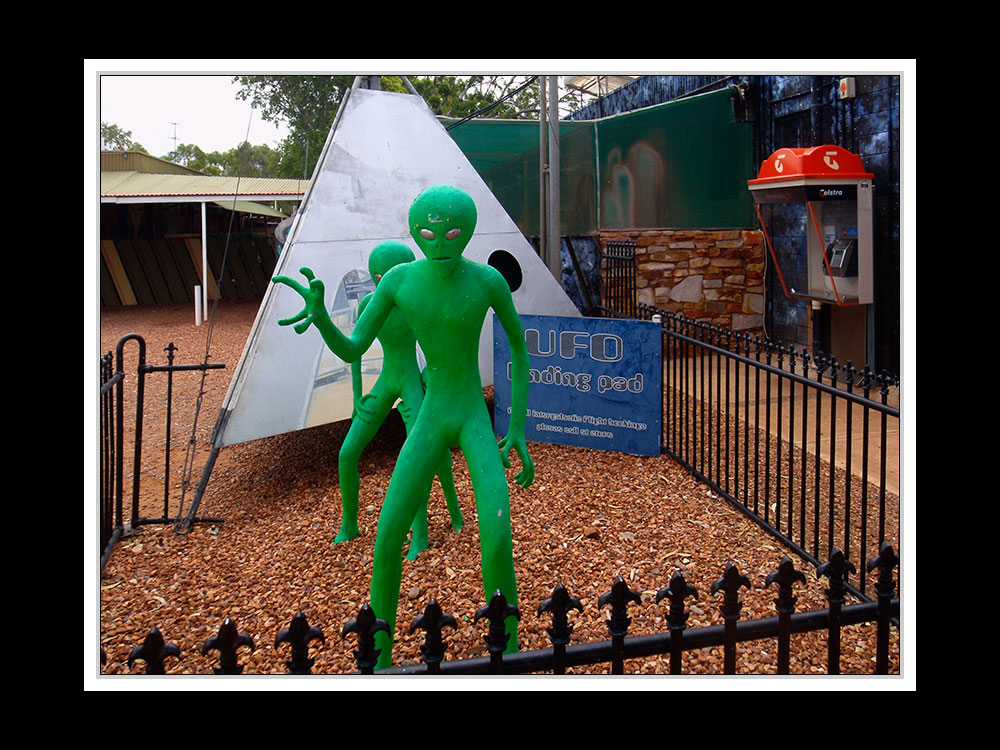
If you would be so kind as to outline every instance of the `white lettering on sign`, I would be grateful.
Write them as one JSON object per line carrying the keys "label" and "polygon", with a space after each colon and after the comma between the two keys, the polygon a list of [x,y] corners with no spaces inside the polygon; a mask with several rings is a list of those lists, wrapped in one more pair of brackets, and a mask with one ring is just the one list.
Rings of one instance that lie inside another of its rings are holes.
{"label": "white lettering on sign", "polygon": [[[614,334],[604,333],[587,334],[586,332],[570,331],[560,331],[559,336],[559,356],[564,359],[575,359],[577,351],[588,351],[592,360],[603,362],[615,362],[622,359],[624,351],[622,338]],[[529,355],[543,357],[553,356],[556,351],[556,330],[548,330],[544,351],[540,331],[528,327],[525,331],[525,342]]]}

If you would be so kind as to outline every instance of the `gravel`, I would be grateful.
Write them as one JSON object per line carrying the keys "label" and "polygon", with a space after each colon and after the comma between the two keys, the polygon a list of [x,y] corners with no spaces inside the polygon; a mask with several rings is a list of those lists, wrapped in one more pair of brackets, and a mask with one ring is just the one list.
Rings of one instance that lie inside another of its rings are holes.
{"label": "gravel", "polygon": [[[405,432],[395,412],[361,458],[360,537],[333,546],[341,515],[336,454],[348,424],[328,425],[225,448],[220,453],[198,513],[225,521],[197,523],[188,534],[176,534],[170,524],[150,524],[119,542],[99,582],[100,643],[107,659],[102,674],[140,674],[144,663],[127,664],[130,653],[155,626],[182,654],[165,662],[168,674],[211,674],[219,655],[200,651],[228,616],[256,645],[239,653],[245,674],[287,674],[288,645],[275,646],[275,636],[301,610],[326,640],[312,644],[313,673],[332,675],[354,671],[355,637],[341,638],[341,629],[368,599],[377,516]],[[630,608],[632,636],[666,631],[667,602],[655,603],[655,595],[678,569],[698,592],[690,605],[689,628],[721,624],[721,597],[710,588],[732,561],[752,584],[742,595],[741,619],[773,616],[776,587],[763,584],[787,553],[781,544],[718,497],[667,456],[649,458],[532,442],[528,445],[536,464],[536,481],[525,491],[510,482],[515,564],[519,589],[521,649],[547,648],[550,616],[536,616],[538,605],[560,582],[584,607],[570,614],[573,644],[608,639],[607,610],[597,603],[619,574],[643,600]],[[169,476],[168,517],[187,511],[209,451],[208,439],[257,310],[257,303],[219,303],[212,325],[208,361],[226,363],[226,369],[206,374],[174,374],[170,468],[164,459],[166,377],[158,373],[147,377],[139,514],[145,517],[164,517],[164,478]],[[455,480],[466,523],[460,531],[452,531],[443,496],[436,480],[429,504],[430,548],[415,561],[404,560],[394,659],[397,664],[420,663],[419,638],[408,627],[434,597],[458,625],[445,631],[448,659],[484,655],[485,623],[472,620],[483,603],[476,513],[467,467],[455,450]],[[208,326],[195,327],[190,305],[105,309],[100,313],[102,352],[113,351],[122,335],[136,331],[146,339],[148,364],[165,364],[168,343],[177,345],[175,364],[204,361]],[[841,673],[866,676],[874,671],[875,629],[873,624],[845,627],[842,637]],[[792,635],[791,674],[826,674],[826,632]],[[739,644],[736,672],[755,675],[776,673],[777,641],[765,640]],[[793,558],[808,580],[797,588],[797,611],[826,608],[826,584],[805,561]],[[721,674],[722,649],[685,653],[685,673]],[[632,674],[667,674],[668,657],[632,659],[624,667]],[[899,675],[899,636],[892,632],[890,672]],[[135,343],[124,349],[125,370],[134,383]],[[570,670],[570,674],[608,674],[609,664]],[[132,475],[127,465],[125,482],[128,507]],[[511,479],[520,468],[512,453]],[[130,423],[135,407],[125,400]]]}

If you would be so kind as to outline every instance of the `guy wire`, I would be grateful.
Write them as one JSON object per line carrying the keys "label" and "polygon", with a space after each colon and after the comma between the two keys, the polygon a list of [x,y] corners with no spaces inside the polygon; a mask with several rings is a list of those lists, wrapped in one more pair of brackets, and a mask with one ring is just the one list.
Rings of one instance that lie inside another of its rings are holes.
{"label": "guy wire", "polygon": [[[249,139],[250,129],[252,122],[253,108],[248,121],[247,133],[243,143],[247,146],[240,158],[233,201],[219,274],[215,281],[216,295],[207,321],[206,338],[203,366],[208,364],[211,343],[217,308],[221,294],[221,279],[225,269],[239,194],[240,183],[246,156],[250,149]],[[207,374],[207,367],[202,367],[201,376],[191,434],[188,442],[182,475],[180,504],[177,516],[178,520],[182,518],[186,493],[190,483],[193,470],[198,420],[205,390],[205,381]],[[207,230],[206,239],[205,257],[207,262]],[[208,294],[207,288],[203,293]]]}

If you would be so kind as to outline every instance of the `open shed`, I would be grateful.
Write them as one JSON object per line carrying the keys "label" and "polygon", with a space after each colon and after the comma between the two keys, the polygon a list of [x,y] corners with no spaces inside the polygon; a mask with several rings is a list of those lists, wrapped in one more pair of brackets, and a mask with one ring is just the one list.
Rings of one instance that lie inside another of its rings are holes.
{"label": "open shed", "polygon": [[308,184],[305,180],[212,176],[139,152],[102,152],[100,180],[101,226],[100,290],[102,306],[157,304],[192,302],[196,285],[208,290],[202,299],[259,299],[263,294],[280,252],[273,232],[276,226],[289,212],[278,208],[300,202]]}

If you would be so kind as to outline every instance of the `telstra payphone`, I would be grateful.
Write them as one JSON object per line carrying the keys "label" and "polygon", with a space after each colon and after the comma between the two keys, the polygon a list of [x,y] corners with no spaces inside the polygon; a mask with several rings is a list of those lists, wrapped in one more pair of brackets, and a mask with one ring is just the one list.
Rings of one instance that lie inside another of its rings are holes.
{"label": "telstra payphone", "polygon": [[[853,346],[842,345],[839,350],[860,360],[868,359],[866,309],[874,300],[873,253],[872,174],[865,171],[860,157],[838,146],[826,145],[807,148],[783,148],[776,151],[763,162],[757,178],[747,181],[785,296],[809,300],[815,310],[825,303],[832,306],[832,321],[840,321],[831,335],[844,334],[848,328],[848,337],[856,342]],[[798,203],[805,206],[807,268],[806,289],[789,287],[771,243],[760,209],[760,205]]]}

